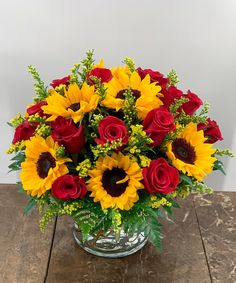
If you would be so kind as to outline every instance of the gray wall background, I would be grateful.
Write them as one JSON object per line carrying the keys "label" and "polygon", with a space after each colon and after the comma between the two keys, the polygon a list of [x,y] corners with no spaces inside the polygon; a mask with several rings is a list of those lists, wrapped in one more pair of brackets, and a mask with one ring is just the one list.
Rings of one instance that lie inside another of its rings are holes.
{"label": "gray wall background", "polygon": [[[12,139],[13,132],[5,123],[18,112],[24,113],[25,105],[32,103],[33,91],[33,86],[31,78],[27,71],[27,65],[34,64],[48,85],[52,79],[66,75],[72,65],[81,60],[87,50],[94,47],[97,60],[103,56],[107,66],[117,66],[126,55],[136,59],[137,66],[150,67],[166,73],[173,67],[177,70],[181,82],[179,86],[184,90],[189,89],[196,93],[204,100],[208,100],[212,106],[210,114],[220,125],[224,139],[218,146],[231,148],[236,153],[236,100],[235,96],[236,66],[236,0],[181,0],[177,1],[171,0],[160,1],[148,0],[144,1],[126,0],[113,1],[105,0],[101,1],[61,0],[38,0],[6,1],[0,0],[0,76],[1,118],[0,131],[1,135],[0,150],[0,183],[14,183],[18,178],[16,174],[7,174],[7,168],[9,157],[4,154]],[[219,190],[236,190],[235,174],[236,170],[236,158],[225,160],[227,176],[215,173],[210,176],[208,184]]]}

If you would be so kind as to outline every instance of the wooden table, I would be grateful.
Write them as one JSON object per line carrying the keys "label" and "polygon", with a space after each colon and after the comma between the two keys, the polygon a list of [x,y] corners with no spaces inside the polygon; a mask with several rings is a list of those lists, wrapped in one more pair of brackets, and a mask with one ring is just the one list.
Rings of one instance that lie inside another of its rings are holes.
{"label": "wooden table", "polygon": [[164,249],[162,253],[158,253],[150,243],[137,253],[128,257],[120,259],[104,259],[86,253],[77,246],[72,237],[72,222],[70,218],[62,217],[55,221],[43,235],[39,230],[38,225],[39,218],[36,210],[28,216],[23,216],[23,208],[27,201],[26,196],[16,192],[16,185],[0,185],[0,274],[0,283],[41,283],[45,282],[49,283],[116,282],[133,283],[170,283],[174,282],[205,283],[231,283],[236,282],[236,193],[218,192],[208,196],[198,196],[192,197],[182,202],[182,209],[175,209],[175,217],[173,222],[165,222],[163,230],[165,237],[163,241]]}

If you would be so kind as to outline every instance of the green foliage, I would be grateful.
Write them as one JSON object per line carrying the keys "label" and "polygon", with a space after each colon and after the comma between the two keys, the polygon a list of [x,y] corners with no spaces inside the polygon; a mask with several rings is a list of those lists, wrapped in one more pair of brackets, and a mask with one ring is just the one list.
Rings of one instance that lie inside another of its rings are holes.
{"label": "green foliage", "polygon": [[11,157],[11,161],[14,161],[7,167],[11,170],[9,172],[21,170],[21,164],[25,159],[25,154],[22,152],[18,152],[18,154],[16,154],[12,159]]}
{"label": "green foliage", "polygon": [[75,83],[79,85],[80,88],[82,85],[81,81],[80,83],[78,77],[80,66],[80,64],[75,64],[73,68],[71,70],[70,80],[69,80],[71,84]]}
{"label": "green foliage", "polygon": [[201,182],[197,181],[196,180],[194,184],[195,186],[193,192],[200,193],[206,193],[210,194],[213,193],[213,189],[205,184]]}
{"label": "green foliage", "polygon": [[207,118],[210,107],[210,104],[206,101],[205,101],[199,115],[200,116]]}
{"label": "green foliage", "polygon": [[100,100],[103,100],[105,98],[106,94],[106,90],[105,86],[101,83],[101,79],[94,76],[90,76],[90,79],[95,82],[97,92],[100,97]]}
{"label": "green foliage", "polygon": [[91,150],[93,153],[96,160],[99,156],[103,156],[110,155],[118,148],[122,146],[122,142],[121,139],[119,139],[109,142],[107,142],[103,145],[99,144],[95,146],[91,146]]}
{"label": "green foliage", "polygon": [[225,176],[226,174],[224,168],[223,162],[219,160],[216,160],[214,163],[213,171],[214,170],[220,170]]}
{"label": "green foliage", "polygon": [[185,114],[186,113],[182,110],[180,114],[175,120],[181,124],[184,125],[190,124],[188,123],[192,122],[196,124],[201,123],[206,123],[207,119],[207,116],[195,115],[197,114],[192,115],[192,116]]}
{"label": "green foliage", "polygon": [[65,157],[66,153],[65,147],[62,145],[56,150],[56,154],[57,158],[60,158]]}
{"label": "green foliage", "polygon": [[81,210],[74,215],[74,218],[80,229],[82,233],[82,238],[85,242],[90,232],[95,228],[96,224],[99,219],[98,215],[91,211],[86,209],[82,209],[84,210]]}
{"label": "green foliage", "polygon": [[196,123],[194,124],[202,123],[206,123],[207,121],[209,109],[209,104],[208,102],[204,102],[203,108],[199,114],[189,115],[186,114],[183,110],[179,111],[179,108],[185,103],[189,101],[190,100],[186,97],[183,96],[179,99],[175,99],[173,103],[170,105],[170,111],[175,118],[175,122],[177,123],[177,122],[182,125],[186,125],[191,122]]}
{"label": "green foliage", "polygon": [[43,124],[38,125],[36,129],[35,128],[35,133],[38,135],[44,137],[42,138],[46,138],[46,137],[50,136],[51,132],[51,127],[48,125],[41,123]]}
{"label": "green foliage", "polygon": [[42,123],[46,123],[46,119],[45,117],[41,117],[37,112],[36,114],[32,115],[29,116],[28,119],[29,122],[36,122],[41,124]]}
{"label": "green foliage", "polygon": [[185,103],[189,101],[189,99],[185,97],[181,97],[180,99],[176,99],[175,98],[174,103],[171,104],[169,110],[172,114],[175,117],[179,115],[178,109]]}
{"label": "green foliage", "polygon": [[181,173],[180,172],[179,177],[181,181],[186,183],[192,188],[194,188],[194,184],[192,178],[188,176]]}
{"label": "green foliage", "polygon": [[94,58],[93,60],[94,50],[92,49],[86,52],[86,57],[81,62],[80,69],[81,67],[81,72],[79,72],[80,75],[83,82],[85,82],[87,79],[87,74],[90,72],[94,65]]}
{"label": "green foliage", "polygon": [[127,211],[121,211],[122,219],[122,224],[124,229],[128,234],[132,234],[136,232],[140,232],[144,231],[145,235],[147,235],[152,243],[159,249],[161,249],[161,237],[162,239],[160,228],[161,230],[161,225],[157,218],[161,214],[163,218],[166,218],[164,214],[159,213],[159,209],[154,209],[150,207],[150,196],[144,193],[140,196],[140,200],[131,210]]}
{"label": "green foliage", "polygon": [[131,89],[127,89],[124,93],[125,100],[124,101],[124,105],[122,108],[122,110],[124,114],[124,120],[125,122],[129,127],[137,122],[137,116],[135,104],[135,97],[134,97]]}
{"label": "green foliage", "polygon": [[161,226],[163,226],[154,218],[150,218],[148,223],[148,227],[146,233],[148,235],[149,239],[152,243],[157,249],[161,250],[162,246],[161,240],[162,240],[161,230]]}
{"label": "green foliage", "polygon": [[17,189],[18,187],[17,191],[20,193],[25,193],[25,190],[24,190],[21,182],[17,182]]}
{"label": "green foliage", "polygon": [[220,150],[221,149],[216,149],[216,151],[214,155],[224,156],[235,157],[234,153],[228,149],[224,149]]}
{"label": "green foliage", "polygon": [[37,102],[41,101],[48,97],[49,94],[48,93],[44,83],[41,79],[39,74],[36,69],[31,65],[29,65],[28,68],[28,70],[31,74],[34,80],[36,81],[34,85],[34,88],[35,92],[39,95],[34,99],[36,103]]}
{"label": "green foliage", "polygon": [[136,68],[134,60],[128,57],[127,57],[123,60],[123,64],[124,62],[129,68],[131,72],[133,72],[137,69]]}
{"label": "green foliage", "polygon": [[131,153],[132,154],[138,154],[147,152],[153,149],[150,146],[150,145],[153,141],[146,133],[143,129],[143,126],[138,124],[136,125],[131,125],[130,135],[129,140],[127,146],[125,150]]}
{"label": "green foliage", "polygon": [[82,240],[85,241],[90,233],[96,233],[99,229],[104,229],[104,223],[107,218],[103,211],[102,210],[99,204],[91,203],[87,203],[86,208],[82,208],[73,215],[73,218],[79,227],[82,233]]}
{"label": "green foliage", "polygon": [[168,77],[169,81],[169,85],[171,86],[175,86],[179,81],[177,73],[173,68],[169,73],[167,77]]}
{"label": "green foliage", "polygon": [[58,215],[60,208],[57,204],[52,204],[43,212],[43,216],[41,217],[40,224],[40,228],[43,233],[47,227],[49,223],[50,222]]}
{"label": "green foliage", "polygon": [[36,198],[30,198],[25,208],[24,209],[24,214],[28,214],[36,205],[37,203],[35,199]]}
{"label": "green foliage", "polygon": [[182,110],[179,116],[177,117],[176,117],[175,121],[183,125],[186,125],[191,122],[196,123],[194,124],[202,123],[206,124],[207,122],[208,115],[209,109],[209,103],[205,101],[202,109],[199,114],[189,115],[188,115]]}
{"label": "green foliage", "polygon": [[24,118],[22,117],[20,113],[17,114],[17,115],[10,120],[10,122],[6,123],[12,127],[16,128],[17,127],[23,123],[24,122]]}
{"label": "green foliage", "polygon": [[91,127],[92,127],[95,134],[99,133],[98,132],[98,126],[100,122],[104,117],[102,114],[93,114],[91,117],[90,121]]}

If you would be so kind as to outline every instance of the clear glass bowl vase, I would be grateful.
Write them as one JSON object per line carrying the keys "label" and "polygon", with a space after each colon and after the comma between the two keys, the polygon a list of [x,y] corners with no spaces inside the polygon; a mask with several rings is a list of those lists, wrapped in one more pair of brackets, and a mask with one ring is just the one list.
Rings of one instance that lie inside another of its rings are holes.
{"label": "clear glass bowl vase", "polygon": [[144,232],[136,232],[130,235],[130,234],[125,233],[122,228],[118,236],[114,231],[110,230],[104,234],[98,233],[95,235],[89,235],[88,239],[84,243],[82,240],[82,234],[76,223],[74,225],[73,235],[75,240],[80,247],[91,254],[103,257],[112,258],[118,258],[127,256],[132,254],[136,252],[142,248],[146,244],[148,237],[144,235]]}

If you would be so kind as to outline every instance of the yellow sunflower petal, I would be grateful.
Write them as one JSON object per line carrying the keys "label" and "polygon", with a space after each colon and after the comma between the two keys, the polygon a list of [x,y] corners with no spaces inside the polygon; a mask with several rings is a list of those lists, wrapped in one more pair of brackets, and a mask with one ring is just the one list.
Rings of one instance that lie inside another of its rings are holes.
{"label": "yellow sunflower petal", "polygon": [[[138,199],[138,195],[137,191],[143,188],[141,181],[143,177],[141,169],[136,162],[131,161],[128,156],[124,156],[120,151],[118,154],[114,153],[110,158],[110,156],[100,157],[96,163],[96,168],[89,172],[89,176],[91,177],[88,181],[87,189],[91,192],[91,197],[93,197],[95,202],[100,202],[103,209],[112,208],[118,208],[122,210],[129,210],[134,204]],[[106,180],[111,187],[106,188],[102,181],[104,172],[107,172],[107,170],[111,171],[108,175],[111,180]],[[117,171],[122,172],[122,179],[117,175],[112,175],[111,173],[117,174]],[[114,177],[115,183],[113,181],[112,181]]]}
{"label": "yellow sunflower petal", "polygon": [[167,157],[171,160],[174,167],[181,171],[189,176],[194,176],[197,180],[202,181],[203,177],[212,172],[214,163],[217,159],[212,156],[216,150],[212,148],[212,144],[205,143],[206,139],[204,136],[202,131],[197,131],[197,125],[191,122],[185,128],[180,135],[175,141],[167,143]]}
{"label": "yellow sunflower petal", "polygon": [[[67,174],[69,170],[64,163],[72,160],[68,158],[62,158],[58,159],[56,156],[56,151],[59,147],[58,143],[53,141],[52,137],[48,137],[46,140],[39,136],[35,136],[30,138],[26,143],[26,152],[25,150],[26,157],[25,161],[21,164],[22,170],[20,174],[20,178],[24,189],[28,192],[29,195],[39,197],[51,188],[53,182],[60,176]],[[45,160],[47,161],[45,164]]]}

